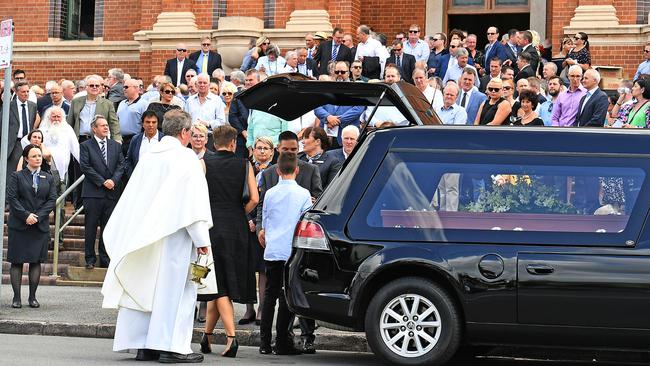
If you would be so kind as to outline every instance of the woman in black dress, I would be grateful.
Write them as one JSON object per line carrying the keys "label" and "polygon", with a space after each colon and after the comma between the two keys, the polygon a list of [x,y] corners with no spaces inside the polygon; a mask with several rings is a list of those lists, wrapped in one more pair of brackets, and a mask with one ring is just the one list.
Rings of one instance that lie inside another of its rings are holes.
{"label": "woman in black dress", "polygon": [[176,109],[180,110],[181,106],[173,104],[173,100],[176,90],[173,84],[168,82],[165,82],[160,84],[160,97],[159,101],[155,101],[151,102],[148,106],[147,111],[153,111],[157,115],[160,122],[157,129],[162,130],[162,122],[164,119],[164,114],[170,110]]}
{"label": "woman in black dress", "polygon": [[13,172],[9,178],[7,190],[7,198],[10,208],[8,223],[8,245],[7,260],[11,263],[10,276],[14,297],[13,295],[12,308],[21,308],[21,287],[23,268],[24,263],[29,263],[29,295],[28,302],[30,307],[36,308],[40,306],[35,296],[41,273],[41,263],[47,260],[47,250],[50,239],[49,226],[49,215],[55,207],[57,192],[53,177],[48,173],[41,170],[42,160],[42,153],[38,146],[30,144],[25,147],[22,154],[23,159],[27,162],[26,168],[20,171]]}
{"label": "woman in black dress", "polygon": [[500,125],[504,124],[510,115],[512,108],[509,102],[502,97],[503,81],[499,78],[492,78],[489,82],[486,88],[488,99],[481,104],[474,125]]}
{"label": "woman in black dress", "polygon": [[535,110],[538,104],[538,97],[536,93],[528,89],[525,89],[520,92],[519,97],[520,107],[517,113],[518,114],[505,123],[513,126],[544,126],[543,120],[540,118]]}
{"label": "woman in black dress", "polygon": [[[218,290],[215,300],[208,304],[205,333],[201,342],[201,352],[210,353],[213,332],[217,319],[221,317],[228,340],[223,356],[236,357],[238,346],[235,335],[234,315],[232,301],[243,304],[256,302],[256,292],[254,272],[250,268],[250,248],[248,242],[249,227],[246,214],[251,212],[259,200],[256,181],[248,160],[235,155],[237,130],[229,126],[221,126],[213,131],[216,153],[204,157],[212,217],[214,225],[210,231],[215,272]],[[245,200],[243,196],[245,184],[248,188],[249,198]]]}

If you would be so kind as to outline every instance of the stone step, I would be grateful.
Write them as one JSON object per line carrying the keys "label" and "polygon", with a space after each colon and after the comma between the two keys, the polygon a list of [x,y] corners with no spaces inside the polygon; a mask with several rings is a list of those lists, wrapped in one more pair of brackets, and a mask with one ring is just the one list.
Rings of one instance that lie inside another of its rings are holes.
{"label": "stone step", "polygon": [[[71,251],[65,250],[59,252],[59,264],[66,264],[76,266],[85,266],[85,256],[83,251]],[[48,250],[48,258],[47,262],[52,264],[53,258],[53,250]],[[3,259],[6,260],[7,256],[7,249],[3,249]]]}
{"label": "stone step", "polygon": [[[71,238],[65,237],[63,243],[64,247],[64,251],[84,251],[85,245],[85,241],[83,238],[79,238],[75,237]],[[3,241],[3,248],[8,248],[8,239],[5,237]],[[48,248],[53,250],[52,240]],[[98,242],[96,239],[95,244],[96,248]]]}
{"label": "stone step", "polygon": [[63,286],[84,287],[102,287],[103,283],[104,282],[92,281],[77,281],[60,279],[60,278],[54,283],[58,286]]}
{"label": "stone step", "polygon": [[[41,276],[50,276],[53,272],[53,267],[52,263],[41,263]],[[70,266],[66,264],[59,264],[58,269],[58,275],[63,277],[67,277],[68,271]],[[2,273],[8,274],[11,266],[11,263],[3,261],[2,266]],[[29,264],[25,263],[23,266],[23,275],[27,275],[29,268]],[[78,267],[72,267],[75,268],[80,268]]]}
{"label": "stone step", "polygon": [[[83,226],[69,226],[63,229],[64,238],[72,237],[70,238],[84,238],[85,230]],[[50,237],[53,237],[55,230],[54,225],[50,225],[49,229]],[[6,223],[3,228],[4,230],[5,238],[7,237],[8,229]],[[99,235],[99,228],[96,234]]]}
{"label": "stone step", "polygon": [[94,269],[90,270],[80,266],[69,266],[67,269],[66,276],[62,276],[64,280],[71,281],[96,282],[103,282],[107,269],[103,268],[95,267]]}
{"label": "stone step", "polygon": [[[45,285],[43,286],[52,286],[57,285],[57,279],[53,277],[49,276],[42,276],[40,277],[39,286]],[[2,277],[2,284],[10,284],[10,275],[8,274],[3,274]],[[27,285],[29,284],[29,280],[27,275],[23,275],[22,278],[22,285]],[[21,292],[28,291],[27,289],[22,289]]]}
{"label": "stone step", "polygon": [[[83,211],[82,212],[82,213],[77,216],[70,224],[70,226],[83,226],[84,224],[85,217]],[[65,223],[72,215],[73,212],[70,210],[71,211],[66,210],[65,218],[66,219],[62,220],[61,224]],[[49,214],[50,223],[51,225],[55,225],[55,220],[54,213]],[[5,211],[5,219],[4,217],[5,223],[9,220],[8,219],[9,213]]]}

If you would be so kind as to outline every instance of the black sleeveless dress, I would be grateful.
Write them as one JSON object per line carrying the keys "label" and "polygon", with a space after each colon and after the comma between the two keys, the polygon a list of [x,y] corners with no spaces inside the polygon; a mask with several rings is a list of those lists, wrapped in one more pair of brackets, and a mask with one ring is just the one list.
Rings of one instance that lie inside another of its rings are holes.
{"label": "black sleeveless dress", "polygon": [[250,164],[247,160],[227,151],[218,151],[213,154],[205,155],[206,175],[209,191],[209,197],[213,222],[213,226],[210,230],[210,237],[218,292],[214,298],[228,296],[234,302],[245,304],[250,303],[256,303],[256,286],[254,270],[251,266],[251,252],[248,240],[249,231],[242,198],[245,173],[245,164]]}
{"label": "black sleeveless dress", "polygon": [[479,125],[486,125],[491,122],[494,118],[498,109],[499,104],[506,100],[503,98],[499,98],[497,102],[492,106],[489,99],[485,101],[480,116]]}

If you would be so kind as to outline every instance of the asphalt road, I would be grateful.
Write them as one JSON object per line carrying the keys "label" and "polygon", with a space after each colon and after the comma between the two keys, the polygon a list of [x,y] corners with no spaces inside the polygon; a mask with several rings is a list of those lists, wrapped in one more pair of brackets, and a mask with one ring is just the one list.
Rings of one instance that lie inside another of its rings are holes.
{"label": "asphalt road", "polygon": [[[53,366],[86,365],[90,366],[101,365],[143,365],[143,363],[134,361],[134,354],[117,353],[111,352],[112,340],[106,339],[57,337],[41,336],[0,334],[0,365],[24,366],[43,365]],[[204,364],[237,365],[341,365],[355,364],[355,366],[378,365],[380,361],[370,353],[359,353],[320,351],[314,355],[288,356],[263,356],[258,353],[257,348],[251,347],[240,347],[237,358],[229,359],[221,357],[217,354],[206,355]],[[585,359],[583,362],[569,361],[563,361],[558,359],[532,360],[520,355],[516,357],[482,357],[476,358],[460,357],[450,361],[449,366],[537,366],[560,365],[638,365],[649,364],[640,359],[630,359],[623,361],[614,359],[613,362],[603,363]],[[221,349],[219,345],[212,347],[217,351]],[[198,350],[198,345],[193,345],[194,350]]]}

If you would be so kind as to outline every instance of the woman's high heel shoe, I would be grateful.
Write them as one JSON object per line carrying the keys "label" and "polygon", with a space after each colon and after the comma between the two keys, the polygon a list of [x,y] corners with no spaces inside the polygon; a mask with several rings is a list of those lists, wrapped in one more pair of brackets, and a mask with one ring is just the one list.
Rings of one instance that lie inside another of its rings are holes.
{"label": "woman's high heel shoe", "polygon": [[201,352],[205,354],[213,352],[212,351],[211,347],[212,339],[213,335],[214,337],[214,333],[203,333],[202,340],[201,338],[200,344],[200,348]]}
{"label": "woman's high heel shoe", "polygon": [[238,350],[238,342],[236,338],[236,336],[227,336],[227,338],[233,339],[232,344],[231,342],[230,346],[227,351],[225,351],[222,355],[223,357],[234,358],[235,358]]}

